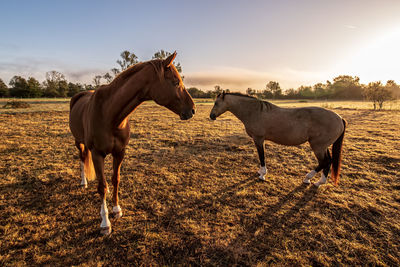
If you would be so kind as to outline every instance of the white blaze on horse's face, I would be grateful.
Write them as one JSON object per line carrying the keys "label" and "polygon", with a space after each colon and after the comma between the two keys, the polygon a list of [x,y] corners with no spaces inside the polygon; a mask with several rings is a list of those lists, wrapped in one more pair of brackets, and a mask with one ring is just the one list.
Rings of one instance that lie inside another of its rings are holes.
{"label": "white blaze on horse's face", "polygon": [[225,94],[224,92],[220,94],[217,97],[213,107],[210,113],[210,117],[213,121],[214,120],[218,117],[224,113],[228,110],[228,106],[225,100]]}

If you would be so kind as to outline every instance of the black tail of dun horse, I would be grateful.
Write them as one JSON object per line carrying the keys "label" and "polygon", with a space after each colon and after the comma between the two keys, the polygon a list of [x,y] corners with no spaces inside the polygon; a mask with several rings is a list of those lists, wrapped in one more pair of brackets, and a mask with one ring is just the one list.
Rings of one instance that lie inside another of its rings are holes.
{"label": "black tail of dun horse", "polygon": [[332,150],[332,178],[336,186],[338,184],[340,172],[341,162],[342,147],[345,130],[346,130],[347,122],[343,119],[344,128],[343,132],[337,140],[333,143]]}

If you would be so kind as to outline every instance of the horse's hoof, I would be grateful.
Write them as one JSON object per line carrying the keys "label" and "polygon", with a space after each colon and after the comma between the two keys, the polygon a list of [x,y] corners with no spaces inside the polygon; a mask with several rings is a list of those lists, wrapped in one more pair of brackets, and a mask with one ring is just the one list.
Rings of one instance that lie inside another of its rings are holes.
{"label": "horse's hoof", "polygon": [[318,188],[320,185],[325,184],[323,183],[315,182],[317,183],[312,184]]}
{"label": "horse's hoof", "polygon": [[81,187],[82,189],[86,189],[88,187],[87,184],[81,184]]}
{"label": "horse's hoof", "polygon": [[265,181],[266,180],[264,175],[260,175],[259,178],[260,180]]}
{"label": "horse's hoof", "polygon": [[111,226],[107,227],[101,227],[100,232],[102,235],[108,235],[110,234],[112,230],[111,231]]}
{"label": "horse's hoof", "polygon": [[306,176],[306,179],[310,180],[311,179],[314,177],[317,172],[314,170],[310,171]]}
{"label": "horse's hoof", "polygon": [[120,218],[121,216],[122,218],[122,210],[119,205],[115,206],[114,206],[112,210],[112,217],[116,219]]}
{"label": "horse's hoof", "polygon": [[113,213],[113,218],[116,219],[118,219],[122,217],[122,211],[118,211],[120,212],[113,212],[112,215]]}
{"label": "horse's hoof", "polygon": [[304,182],[302,183],[306,184],[310,184],[311,183],[310,180],[307,179],[302,181]]}

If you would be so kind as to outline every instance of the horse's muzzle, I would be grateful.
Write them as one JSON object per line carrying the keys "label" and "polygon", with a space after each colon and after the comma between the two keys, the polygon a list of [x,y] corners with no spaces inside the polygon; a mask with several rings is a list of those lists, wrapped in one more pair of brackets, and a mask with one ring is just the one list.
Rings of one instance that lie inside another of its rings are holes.
{"label": "horse's muzzle", "polygon": [[180,119],[183,120],[187,120],[193,117],[193,114],[195,114],[195,110],[193,109],[190,111],[184,112],[180,114]]}
{"label": "horse's muzzle", "polygon": [[210,114],[210,119],[212,120],[216,120],[216,115],[213,113]]}

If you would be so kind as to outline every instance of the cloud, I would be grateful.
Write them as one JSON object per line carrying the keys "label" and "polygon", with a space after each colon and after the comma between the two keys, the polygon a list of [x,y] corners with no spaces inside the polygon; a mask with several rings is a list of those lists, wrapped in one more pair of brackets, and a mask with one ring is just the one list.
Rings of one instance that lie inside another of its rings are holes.
{"label": "cloud", "polygon": [[103,69],[81,69],[83,70],[73,71],[64,71],[63,73],[69,81],[84,83],[91,83],[95,75],[104,75],[107,71]]}
{"label": "cloud", "polygon": [[20,46],[15,44],[11,43],[0,42],[0,49],[1,49],[3,53],[4,51],[5,50],[12,51],[16,52],[14,51],[18,51],[20,50]]}
{"label": "cloud", "polygon": [[184,81],[187,86],[196,86],[202,89],[207,90],[212,89],[215,85],[219,85],[224,88],[228,88],[234,90],[244,90],[248,88],[248,87],[257,88],[265,87],[265,84],[270,80],[274,79],[277,76],[267,72],[252,71],[252,70],[233,68],[228,68],[225,67],[211,71],[202,71],[187,73],[185,73],[185,79]]}
{"label": "cloud", "polygon": [[325,82],[326,80],[331,78],[327,72],[301,71],[289,68],[277,70],[273,72],[264,72],[245,69],[231,68],[222,67],[213,71],[204,71],[185,73],[185,77],[184,81],[187,87],[191,87],[193,86],[203,90],[212,90],[215,85],[220,85],[224,90],[228,88],[232,90],[245,91],[248,87],[258,90],[263,90],[269,81],[276,81],[280,83],[281,87],[285,89],[292,88],[296,88],[302,85],[311,85],[318,82]]}
{"label": "cloud", "polygon": [[345,25],[343,26],[349,29],[353,29],[351,30],[356,29],[357,29],[357,26],[351,25]]}
{"label": "cloud", "polygon": [[75,66],[71,66],[62,62],[52,59],[46,58],[42,58],[25,57],[21,58],[15,58],[12,60],[0,60],[0,78],[5,81],[10,80],[13,76],[18,75],[26,78],[29,77],[33,77],[41,81],[44,81],[46,72],[54,70],[59,72],[65,75],[67,80],[73,82],[87,83],[91,83],[94,76],[99,75],[105,74],[107,70],[95,68],[80,69]]}

